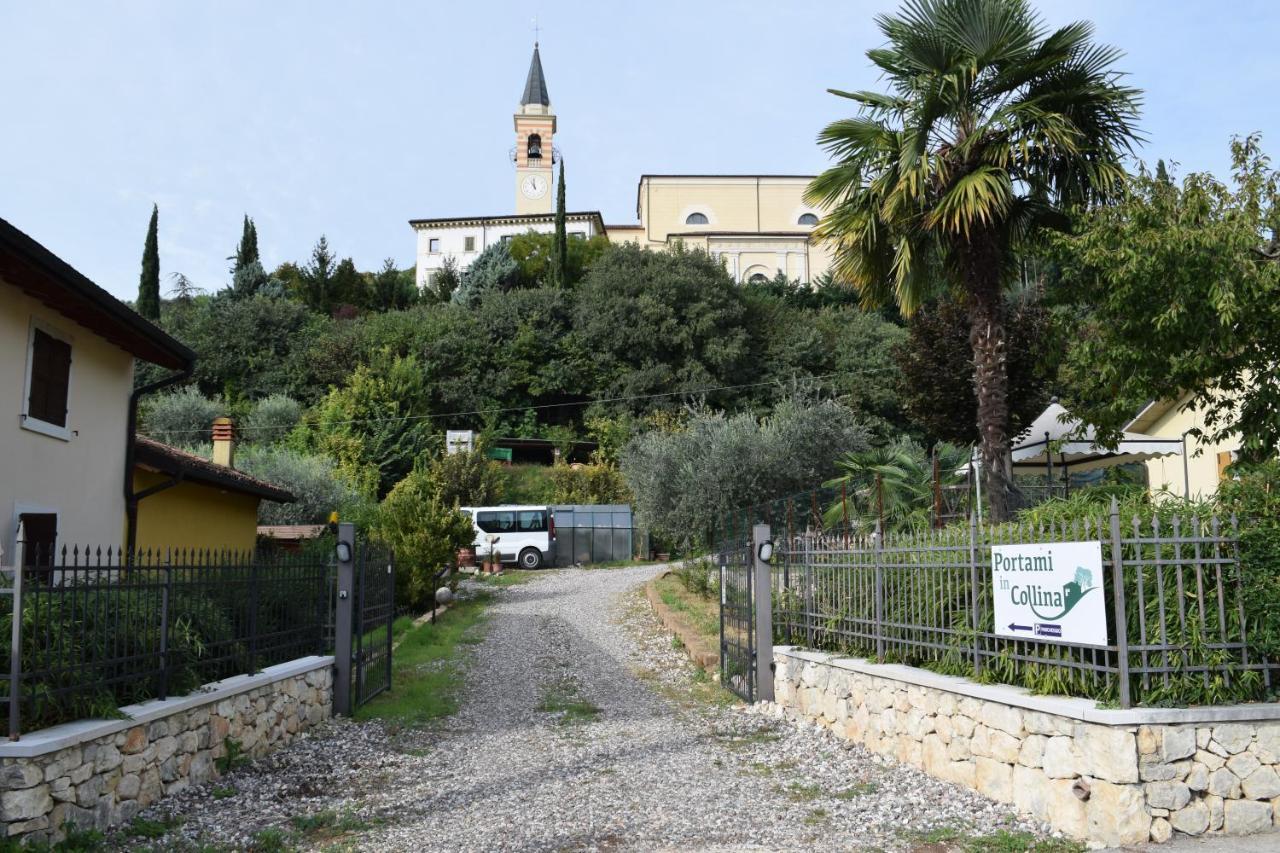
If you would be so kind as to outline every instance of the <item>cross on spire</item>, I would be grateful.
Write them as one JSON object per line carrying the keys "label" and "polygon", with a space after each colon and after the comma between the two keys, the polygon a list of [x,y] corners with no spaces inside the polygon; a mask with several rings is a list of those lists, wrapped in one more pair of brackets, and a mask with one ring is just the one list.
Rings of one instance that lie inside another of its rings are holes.
{"label": "cross on spire", "polygon": [[535,14],[533,21],[533,27],[535,34],[535,48],[538,46],[539,42],[540,26],[539,28],[537,15]]}

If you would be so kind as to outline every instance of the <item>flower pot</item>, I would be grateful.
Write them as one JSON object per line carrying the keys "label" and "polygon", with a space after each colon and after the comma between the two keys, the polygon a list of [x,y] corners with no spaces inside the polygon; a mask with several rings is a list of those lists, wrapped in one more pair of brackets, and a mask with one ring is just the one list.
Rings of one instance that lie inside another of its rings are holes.
{"label": "flower pot", "polygon": [[474,547],[465,547],[458,550],[457,554],[458,566],[473,567],[476,565],[476,552]]}

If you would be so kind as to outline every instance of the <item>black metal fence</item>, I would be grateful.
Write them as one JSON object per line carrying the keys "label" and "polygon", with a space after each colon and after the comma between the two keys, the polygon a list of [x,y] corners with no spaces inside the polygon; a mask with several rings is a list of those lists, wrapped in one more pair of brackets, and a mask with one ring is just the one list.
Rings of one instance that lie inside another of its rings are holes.
{"label": "black metal fence", "polygon": [[393,634],[396,611],[394,591],[395,587],[394,565],[390,554],[382,549],[366,546],[359,551],[354,568],[355,601],[353,613],[352,684],[353,707],[357,708],[391,687]]}
{"label": "black metal fence", "polygon": [[745,531],[728,533],[718,547],[720,610],[720,657],[721,683],[747,702],[754,702],[756,697],[756,645],[751,532],[748,527]]}
{"label": "black metal fence", "polygon": [[4,609],[0,643],[10,663],[10,677],[0,682],[9,710],[11,736],[48,725],[90,716],[113,715],[119,706],[190,691],[199,685],[309,655],[327,653],[332,635],[333,565],[307,554],[185,550],[138,553],[129,558],[118,549],[63,549],[53,554],[32,552],[28,567],[13,573],[7,590],[12,606]]}
{"label": "black metal fence", "polygon": [[[738,530],[753,520],[771,524],[776,547],[772,579],[774,633],[778,640],[1032,688],[1036,692],[1090,697],[1119,704],[1206,704],[1260,699],[1272,695],[1280,664],[1261,655],[1250,643],[1244,572],[1238,559],[1238,521],[1153,507],[1143,515],[1122,517],[1116,502],[1093,517],[1052,524],[1012,523],[991,527],[970,520],[939,529],[910,529],[880,534],[846,524],[813,494],[754,507],[740,514]],[[993,545],[1084,541],[1101,543],[1108,645],[1078,645],[1049,639],[1013,638],[995,630],[991,563]]]}

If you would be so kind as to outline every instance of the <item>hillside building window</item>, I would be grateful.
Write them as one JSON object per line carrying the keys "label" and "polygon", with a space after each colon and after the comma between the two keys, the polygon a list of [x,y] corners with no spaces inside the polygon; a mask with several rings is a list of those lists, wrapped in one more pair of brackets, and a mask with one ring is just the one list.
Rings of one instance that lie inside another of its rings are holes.
{"label": "hillside building window", "polygon": [[440,252],[440,238],[429,238],[429,252],[434,254]]}
{"label": "hillside building window", "polygon": [[32,327],[29,349],[26,406],[23,415],[23,426],[58,437],[67,438],[67,418],[71,356],[71,344],[40,327]]}
{"label": "hillside building window", "polygon": [[767,276],[758,272],[751,275],[748,279],[749,283],[759,285],[768,283],[769,280]]}
{"label": "hillside building window", "polygon": [[797,221],[799,225],[808,226],[814,226],[818,224],[818,217],[812,213],[805,213],[799,216]]}
{"label": "hillside building window", "polygon": [[705,225],[709,222],[708,217],[703,213],[699,212],[695,212],[688,215],[685,221],[687,225]]}
{"label": "hillside building window", "polygon": [[464,251],[469,252],[475,251],[475,236],[467,236],[464,240]]}

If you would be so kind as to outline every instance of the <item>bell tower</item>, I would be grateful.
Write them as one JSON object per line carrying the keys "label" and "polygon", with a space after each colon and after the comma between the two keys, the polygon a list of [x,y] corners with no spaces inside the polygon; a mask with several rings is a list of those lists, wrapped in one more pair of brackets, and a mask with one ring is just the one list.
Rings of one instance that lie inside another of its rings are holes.
{"label": "bell tower", "polygon": [[556,117],[552,112],[538,47],[536,42],[522,98],[514,116],[516,143],[511,155],[516,168],[516,214],[553,213],[552,179],[554,166],[559,157],[553,145],[553,136],[556,129]]}

